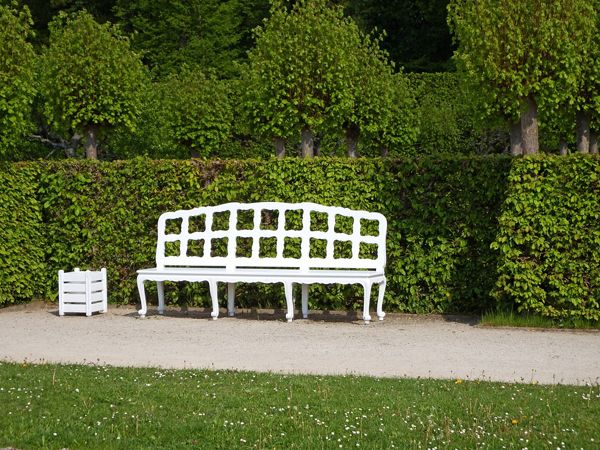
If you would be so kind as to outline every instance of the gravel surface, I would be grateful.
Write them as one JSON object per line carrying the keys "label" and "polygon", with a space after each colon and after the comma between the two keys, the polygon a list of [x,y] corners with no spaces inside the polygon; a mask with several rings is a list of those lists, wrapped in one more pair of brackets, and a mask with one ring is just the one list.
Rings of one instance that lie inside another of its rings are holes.
{"label": "gravel surface", "polygon": [[194,368],[231,369],[285,373],[356,374],[386,377],[454,378],[549,384],[600,384],[600,331],[536,330],[482,327],[467,318],[450,318],[389,314],[383,322],[374,321],[366,327],[354,314],[314,313],[309,320],[299,319],[287,324],[280,313],[270,311],[242,312],[234,318],[223,317],[213,322],[204,311],[168,310],[166,316],[157,316],[151,310],[145,319],[138,319],[136,309],[109,306],[109,313],[91,316],[73,315],[59,317],[56,305],[33,304],[0,309],[0,360],[14,361],[103,364],[119,366],[145,366],[169,368]]}

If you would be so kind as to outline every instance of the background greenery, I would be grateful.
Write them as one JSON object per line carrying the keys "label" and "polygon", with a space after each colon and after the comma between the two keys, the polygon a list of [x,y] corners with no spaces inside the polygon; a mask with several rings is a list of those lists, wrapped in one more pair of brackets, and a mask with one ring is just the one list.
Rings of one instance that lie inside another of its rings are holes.
{"label": "background greenery", "polygon": [[[35,295],[54,299],[57,269],[108,267],[111,303],[136,303],[135,270],[154,265],[157,217],[164,211],[236,201],[307,201],[382,212],[389,220],[386,310],[420,313],[435,312],[475,312],[506,305],[550,315],[558,313],[600,319],[599,257],[600,253],[600,160],[596,157],[543,157],[519,159],[471,156],[403,159],[335,159],[299,160],[294,158],[244,161],[158,160],[136,159],[109,163],[89,161],[36,162],[2,166],[2,202],[3,264],[9,277],[2,285],[0,305],[29,300]],[[357,288],[315,286],[311,289],[310,308],[353,309],[362,305],[362,292]],[[283,297],[280,286],[247,285],[240,290],[240,306],[281,307]],[[169,286],[168,301],[208,306],[206,291],[189,284]]]}

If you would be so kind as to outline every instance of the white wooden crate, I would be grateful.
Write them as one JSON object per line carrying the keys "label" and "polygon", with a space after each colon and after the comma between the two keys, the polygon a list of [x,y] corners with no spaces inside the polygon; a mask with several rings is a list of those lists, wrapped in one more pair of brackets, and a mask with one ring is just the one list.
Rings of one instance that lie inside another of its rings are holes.
{"label": "white wooden crate", "polygon": [[99,271],[81,271],[76,267],[73,272],[65,272],[61,269],[58,273],[59,281],[59,315],[62,316],[66,313],[85,313],[88,317],[94,312],[107,312],[107,278],[106,269],[103,268]]}

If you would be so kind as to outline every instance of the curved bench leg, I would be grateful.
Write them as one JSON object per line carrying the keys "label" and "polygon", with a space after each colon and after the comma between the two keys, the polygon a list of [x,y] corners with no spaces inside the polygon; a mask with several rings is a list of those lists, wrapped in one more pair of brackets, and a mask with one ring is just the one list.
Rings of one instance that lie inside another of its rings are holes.
{"label": "curved bench leg", "polygon": [[363,319],[365,323],[365,324],[369,324],[371,317],[369,314],[370,304],[370,300],[372,283],[370,282],[364,282],[363,284],[364,292],[364,296]]}
{"label": "curved bench leg", "polygon": [[302,299],[301,297],[302,305],[302,310],[303,318],[306,319],[308,318],[308,295],[309,285],[307,284],[302,284]]}
{"label": "curved bench leg", "polygon": [[209,280],[208,282],[212,303],[213,310],[211,313],[211,317],[216,321],[219,315],[218,299],[217,286],[217,282],[215,281]]}
{"label": "curved bench leg", "polygon": [[386,285],[386,280],[384,279],[379,285],[378,299],[377,306],[377,315],[379,320],[381,321],[385,318],[385,314],[383,311],[382,307]]}
{"label": "curved bench leg", "polygon": [[158,306],[158,314],[164,314],[165,310],[165,305],[164,286],[164,282],[162,281],[157,281]]}
{"label": "curved bench leg", "polygon": [[293,285],[291,282],[284,282],[284,287],[287,309],[286,318],[288,322],[292,322],[294,315],[293,295],[292,291]]}
{"label": "curved bench leg", "polygon": [[235,283],[227,283],[228,303],[228,315],[232,318],[235,314],[235,306],[234,302],[235,294]]}
{"label": "curved bench leg", "polygon": [[141,308],[138,312],[140,318],[144,318],[147,312],[147,307],[145,291],[144,287],[144,283],[145,279],[143,277],[139,276],[137,278],[137,284],[140,298]]}

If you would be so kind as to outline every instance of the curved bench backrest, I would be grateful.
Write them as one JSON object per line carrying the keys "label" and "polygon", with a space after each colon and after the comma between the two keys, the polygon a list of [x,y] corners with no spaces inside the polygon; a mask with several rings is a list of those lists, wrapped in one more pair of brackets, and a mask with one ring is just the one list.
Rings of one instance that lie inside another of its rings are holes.
{"label": "curved bench backrest", "polygon": [[232,271],[237,267],[318,269],[359,269],[384,270],[386,259],[386,242],[387,222],[383,214],[337,207],[330,207],[312,203],[290,203],[265,202],[248,204],[234,203],[164,213],[159,217],[156,256],[157,267],[224,267]]}

